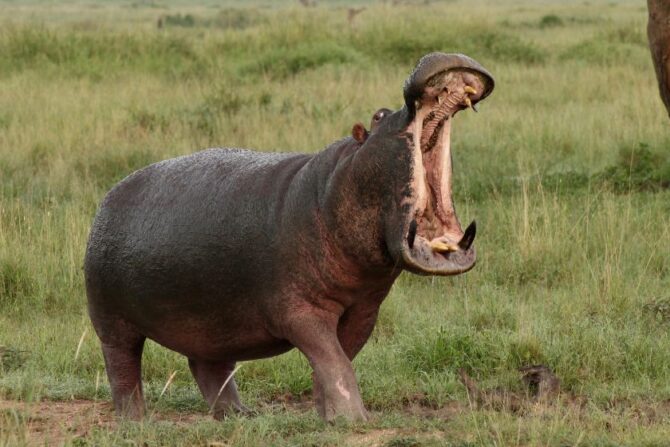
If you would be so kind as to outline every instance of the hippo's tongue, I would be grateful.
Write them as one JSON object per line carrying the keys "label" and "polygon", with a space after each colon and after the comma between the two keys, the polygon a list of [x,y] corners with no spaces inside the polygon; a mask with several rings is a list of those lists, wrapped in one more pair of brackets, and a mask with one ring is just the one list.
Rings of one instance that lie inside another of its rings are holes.
{"label": "hippo's tongue", "polygon": [[452,118],[458,111],[472,106],[472,102],[478,100],[485,89],[485,80],[480,79],[478,75],[470,71],[451,70],[444,73],[439,73],[429,80],[421,99],[417,101],[414,134],[415,144],[419,142],[421,162],[423,169],[423,179],[415,179],[418,183],[423,183],[423,187],[419,187],[419,203],[416,218],[418,225],[417,234],[429,242],[434,251],[439,252],[456,251],[470,246],[474,237],[474,225],[469,233],[464,233],[457,218],[452,199],[452,175],[450,137]]}

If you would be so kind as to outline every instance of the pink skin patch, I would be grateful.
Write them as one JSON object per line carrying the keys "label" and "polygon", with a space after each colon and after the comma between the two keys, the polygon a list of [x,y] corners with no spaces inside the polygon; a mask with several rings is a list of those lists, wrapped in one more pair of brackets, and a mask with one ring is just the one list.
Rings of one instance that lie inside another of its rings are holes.
{"label": "pink skin patch", "polygon": [[347,390],[343,384],[343,379],[341,378],[336,382],[336,386],[339,392],[346,400],[350,400],[351,396],[351,393]]}

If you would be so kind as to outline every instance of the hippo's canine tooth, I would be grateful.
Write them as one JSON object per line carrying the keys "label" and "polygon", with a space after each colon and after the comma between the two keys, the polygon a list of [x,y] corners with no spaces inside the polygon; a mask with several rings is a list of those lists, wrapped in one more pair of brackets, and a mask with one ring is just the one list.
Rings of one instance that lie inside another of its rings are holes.
{"label": "hippo's canine tooth", "polygon": [[476,222],[473,220],[469,226],[466,229],[462,238],[458,243],[458,246],[463,250],[468,250],[472,244],[475,238],[476,234]]}
{"label": "hippo's canine tooth", "polygon": [[418,225],[416,219],[413,219],[410,224],[407,239],[409,248],[412,249],[414,245],[417,229]]}

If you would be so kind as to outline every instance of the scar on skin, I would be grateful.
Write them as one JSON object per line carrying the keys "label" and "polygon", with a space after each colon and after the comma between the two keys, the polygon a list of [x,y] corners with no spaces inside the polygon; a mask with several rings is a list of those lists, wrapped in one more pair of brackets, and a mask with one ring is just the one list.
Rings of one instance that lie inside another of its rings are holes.
{"label": "scar on skin", "polygon": [[346,400],[350,400],[351,395],[349,391],[344,387],[342,378],[341,378],[336,382],[336,386],[339,392]]}

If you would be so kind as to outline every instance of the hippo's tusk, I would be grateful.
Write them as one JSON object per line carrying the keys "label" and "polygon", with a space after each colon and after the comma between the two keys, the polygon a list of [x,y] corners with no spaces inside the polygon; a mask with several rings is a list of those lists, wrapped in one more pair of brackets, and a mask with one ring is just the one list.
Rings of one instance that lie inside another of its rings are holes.
{"label": "hippo's tusk", "polygon": [[464,250],[468,250],[472,244],[475,238],[476,234],[476,222],[473,220],[469,226],[467,227],[461,240],[458,244],[459,247]]}
{"label": "hippo's tusk", "polygon": [[476,96],[477,92],[476,89],[475,89],[471,86],[467,85],[464,87],[464,91],[467,93],[471,94],[475,94]]}
{"label": "hippo's tusk", "polygon": [[450,252],[457,251],[460,249],[457,245],[440,241],[431,241],[429,246],[433,249],[432,250],[440,253],[445,252]]}
{"label": "hippo's tusk", "polygon": [[413,219],[410,224],[409,227],[408,235],[407,239],[409,248],[412,249],[414,245],[417,229],[418,225],[415,219]]}
{"label": "hippo's tusk", "polygon": [[477,113],[478,112],[477,105],[478,104],[473,104],[471,108],[472,108],[473,111]]}

